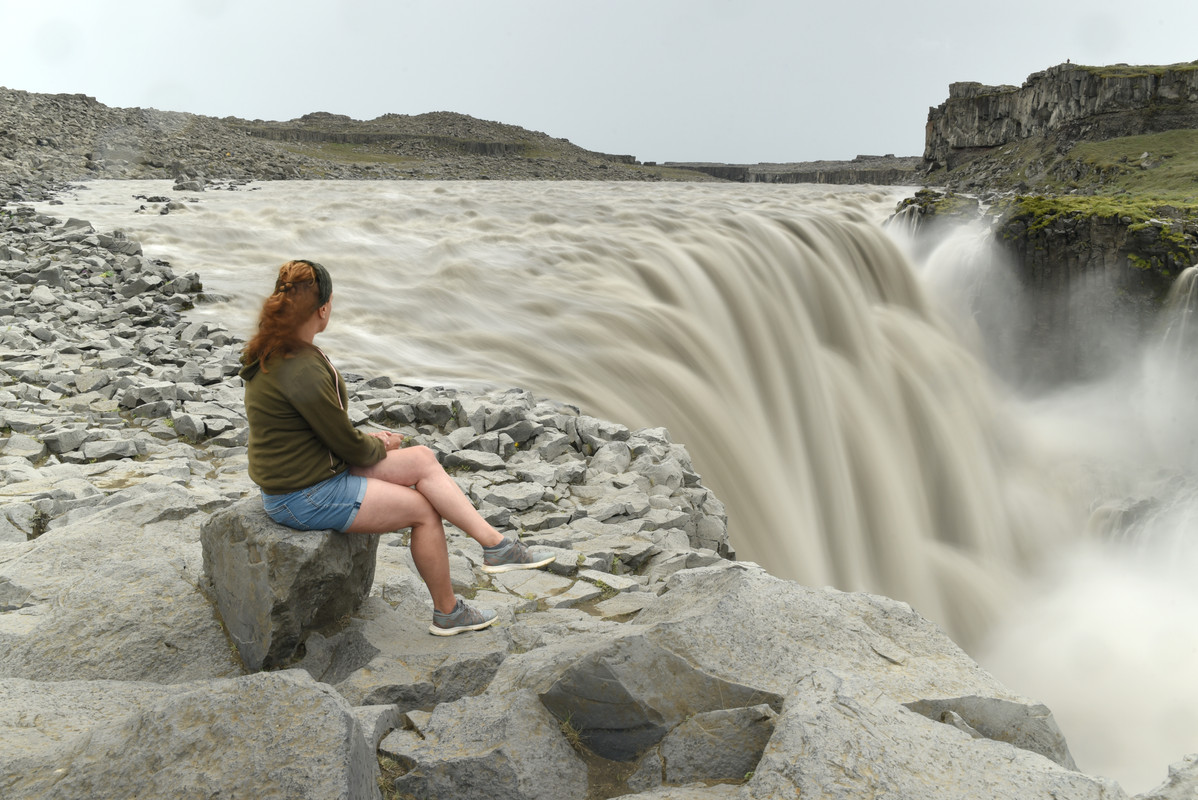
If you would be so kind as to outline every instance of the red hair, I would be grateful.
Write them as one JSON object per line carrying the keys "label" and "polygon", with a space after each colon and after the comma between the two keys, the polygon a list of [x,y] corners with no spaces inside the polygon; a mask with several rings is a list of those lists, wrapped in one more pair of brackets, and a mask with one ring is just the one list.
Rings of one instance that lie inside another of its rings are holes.
{"label": "red hair", "polygon": [[298,330],[320,306],[320,293],[316,264],[303,260],[292,260],[280,267],[274,291],[264,302],[259,318],[257,334],[244,346],[242,362],[248,364],[258,361],[266,372],[265,361],[274,356],[287,356],[299,349],[303,343],[298,337]]}

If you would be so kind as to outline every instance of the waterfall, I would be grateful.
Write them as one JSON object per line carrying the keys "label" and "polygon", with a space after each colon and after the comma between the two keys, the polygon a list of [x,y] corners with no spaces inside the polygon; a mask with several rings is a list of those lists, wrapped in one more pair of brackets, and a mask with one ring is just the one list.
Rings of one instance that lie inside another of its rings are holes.
{"label": "waterfall", "polygon": [[198,269],[209,288],[234,299],[203,312],[246,334],[278,263],[293,256],[315,258],[331,268],[335,283],[332,326],[321,341],[340,365],[370,374],[385,372],[414,383],[444,381],[522,386],[581,406],[587,413],[637,426],[663,425],[690,450],[703,480],[728,507],[731,540],[739,556],[801,583],[883,593],[903,600],[968,642],[991,619],[1009,584],[1043,548],[1072,531],[1020,424],[986,369],[927,293],[912,261],[879,224],[893,210],[898,192],[797,187],[634,186],[626,184],[331,184],[263,184],[255,191],[207,193],[185,213],[134,215],[131,194],[170,194],[160,186],[90,184],[70,213],[126,229],[178,269]]}

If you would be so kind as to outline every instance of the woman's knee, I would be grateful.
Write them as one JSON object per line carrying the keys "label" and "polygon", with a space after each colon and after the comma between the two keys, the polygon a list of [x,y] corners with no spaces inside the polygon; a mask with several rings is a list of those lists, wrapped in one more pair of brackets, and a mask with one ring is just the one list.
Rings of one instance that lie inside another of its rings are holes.
{"label": "woman's knee", "polygon": [[436,455],[435,451],[428,447],[423,445],[416,446],[393,452],[408,452],[417,466],[419,472],[423,475],[435,474],[444,471]]}

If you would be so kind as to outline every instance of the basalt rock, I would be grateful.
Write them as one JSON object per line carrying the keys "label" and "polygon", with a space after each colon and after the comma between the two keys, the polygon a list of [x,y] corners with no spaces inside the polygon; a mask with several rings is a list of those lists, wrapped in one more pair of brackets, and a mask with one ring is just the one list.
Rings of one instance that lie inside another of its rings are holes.
{"label": "basalt rock", "polygon": [[205,577],[209,580],[216,607],[248,670],[277,667],[290,661],[307,632],[327,625],[354,612],[369,593],[374,578],[375,556],[379,541],[377,536],[355,536],[332,531],[297,531],[275,523],[266,515],[260,498],[251,496],[210,516],[201,527]]}
{"label": "basalt rock", "polygon": [[951,169],[972,158],[1024,139],[1053,137],[1062,142],[1098,140],[1198,126],[1198,64],[1179,64],[1161,67],[1134,67],[1123,65],[1092,67],[1065,63],[1030,75],[1022,86],[987,86],[973,82],[951,83],[947,101],[929,111],[924,159],[929,167]]}

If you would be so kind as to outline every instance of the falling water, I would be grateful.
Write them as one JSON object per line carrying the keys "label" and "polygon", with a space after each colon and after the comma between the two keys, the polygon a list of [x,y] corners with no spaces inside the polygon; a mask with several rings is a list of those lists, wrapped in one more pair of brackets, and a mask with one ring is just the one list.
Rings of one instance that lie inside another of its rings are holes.
{"label": "falling water", "polygon": [[[1021,399],[1003,388],[1003,378],[1018,371],[1018,352],[975,324],[978,305],[1019,318],[1019,294],[977,231],[956,231],[934,253],[918,252],[880,226],[904,192],[879,188],[575,183],[284,183],[202,193],[183,210],[161,216],[132,197],[172,194],[166,182],[92,184],[53,213],[84,217],[101,229],[120,228],[144,243],[147,254],[200,273],[208,290],[231,299],[196,311],[246,335],[279,263],[294,256],[319,260],[334,273],[334,316],[322,344],[342,368],[422,384],[523,386],[632,426],[663,425],[689,449],[704,480],[728,506],[730,536],[739,556],[801,583],[880,592],[906,601],[1007,670],[1010,685],[1053,706],[1052,687],[1038,694],[1013,678],[1030,638],[1017,636],[1013,608],[1043,623],[1042,639],[1070,620],[1042,614],[1065,585],[1082,598],[1086,588],[1070,583],[1077,552],[1112,552],[1085,520],[1106,501],[1112,518],[1143,489],[1132,470],[1155,468],[1159,454],[1141,442],[1143,407],[1129,408],[1126,375],[1058,395]],[[1175,738],[1139,760],[1159,780],[1165,763],[1198,746]],[[1077,684],[1076,668],[1062,654],[1047,652],[1028,669]],[[1180,662],[1161,669],[1188,678],[1195,665],[1194,634],[1182,632]],[[1147,356],[1135,365],[1138,386],[1147,386]]]}

